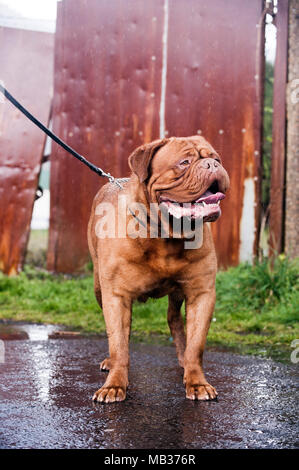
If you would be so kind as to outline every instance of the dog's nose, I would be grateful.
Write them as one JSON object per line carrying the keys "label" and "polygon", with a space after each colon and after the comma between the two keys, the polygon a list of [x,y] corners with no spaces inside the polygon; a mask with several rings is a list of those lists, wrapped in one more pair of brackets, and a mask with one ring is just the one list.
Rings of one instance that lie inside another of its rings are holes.
{"label": "dog's nose", "polygon": [[201,167],[207,169],[212,172],[216,172],[220,166],[220,163],[216,160],[212,158],[204,158],[201,162]]}

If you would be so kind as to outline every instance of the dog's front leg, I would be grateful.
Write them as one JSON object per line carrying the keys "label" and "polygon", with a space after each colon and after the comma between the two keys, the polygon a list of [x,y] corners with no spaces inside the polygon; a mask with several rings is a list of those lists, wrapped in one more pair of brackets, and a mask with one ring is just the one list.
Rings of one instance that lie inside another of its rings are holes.
{"label": "dog's front leg", "polygon": [[108,403],[118,401],[123,401],[126,397],[126,392],[128,385],[129,355],[129,343],[131,320],[132,301],[120,295],[116,295],[112,291],[111,287],[103,286],[103,312],[105,320],[109,346],[109,352],[110,356],[109,360],[110,370],[106,381],[102,387],[94,394],[93,399],[95,401],[104,402]]}
{"label": "dog's front leg", "polygon": [[215,304],[215,290],[211,289],[196,295],[195,291],[186,296],[186,347],[184,357],[184,382],[186,389],[186,398],[194,400],[206,400],[215,399],[217,395],[215,388],[210,385],[207,381],[204,374],[202,364],[203,354],[206,340]]}

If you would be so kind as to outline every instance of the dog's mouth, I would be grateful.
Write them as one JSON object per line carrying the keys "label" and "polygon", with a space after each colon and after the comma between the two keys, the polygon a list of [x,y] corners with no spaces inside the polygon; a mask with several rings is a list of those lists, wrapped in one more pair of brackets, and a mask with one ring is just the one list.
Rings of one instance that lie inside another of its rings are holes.
{"label": "dog's mouth", "polygon": [[220,201],[225,198],[225,194],[219,191],[219,186],[217,181],[214,181],[204,193],[200,197],[193,201],[187,202],[183,202],[176,201],[165,196],[161,195],[159,199],[159,203],[166,208],[169,214],[178,219],[185,217],[189,217],[192,219],[202,218],[206,221],[215,221],[221,214]]}

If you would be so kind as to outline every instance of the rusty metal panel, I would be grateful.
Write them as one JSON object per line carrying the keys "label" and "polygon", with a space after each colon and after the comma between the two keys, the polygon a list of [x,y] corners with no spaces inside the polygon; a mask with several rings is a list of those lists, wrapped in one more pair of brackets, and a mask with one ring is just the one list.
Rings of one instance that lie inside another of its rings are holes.
{"label": "rusty metal panel", "polygon": [[214,0],[208,2],[188,1],[188,9],[184,0],[169,0],[168,52],[165,127],[169,135],[184,136],[194,134],[201,134],[207,138],[223,158],[224,165],[230,175],[231,188],[222,204],[222,217],[212,227],[220,265],[225,266],[236,264],[241,260],[251,260],[256,250],[259,213],[259,179],[261,147],[261,118],[263,37],[262,0],[254,0],[249,2]]}
{"label": "rusty metal panel", "polygon": [[277,34],[276,55],[274,75],[273,100],[273,118],[271,168],[270,207],[269,224],[269,236],[270,254],[274,255],[281,252],[283,248],[284,214],[285,182],[286,148],[286,93],[288,66],[288,0],[280,0],[278,4],[278,11],[276,17]]}
{"label": "rusty metal panel", "polygon": [[[89,160],[118,177],[128,175],[127,159],[132,149],[146,141],[150,141],[159,136],[159,109],[161,84],[163,0],[149,2],[114,0],[88,0],[65,0],[59,4],[55,48],[53,123],[54,132]],[[51,157],[51,200],[50,233],[48,256],[48,269],[60,272],[71,272],[79,270],[88,260],[87,227],[92,200],[100,186],[106,182],[54,145]]]}
{"label": "rusty metal panel", "polygon": [[[0,153],[1,157],[0,170],[0,269],[8,274],[16,274],[22,266],[29,234],[31,218],[45,138],[44,134],[27,119],[7,101],[3,100],[0,104]],[[54,35],[51,34],[0,27],[0,61],[1,65],[0,74],[0,79],[10,92],[42,122],[47,123],[49,118],[52,88]]]}

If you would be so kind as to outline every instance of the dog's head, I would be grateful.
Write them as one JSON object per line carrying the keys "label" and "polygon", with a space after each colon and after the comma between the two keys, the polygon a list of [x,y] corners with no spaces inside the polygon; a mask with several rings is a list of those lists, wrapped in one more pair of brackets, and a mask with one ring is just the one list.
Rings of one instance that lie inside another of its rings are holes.
{"label": "dog's head", "polygon": [[163,205],[171,215],[177,218],[188,217],[195,219],[199,217],[205,221],[214,221],[221,215],[220,202],[224,197],[229,185],[229,177],[221,162],[221,158],[209,143],[202,136],[192,136],[185,138],[177,138],[161,139],[137,148],[129,157],[129,164],[132,171],[138,176],[140,183],[145,184],[148,195],[149,201]]}

